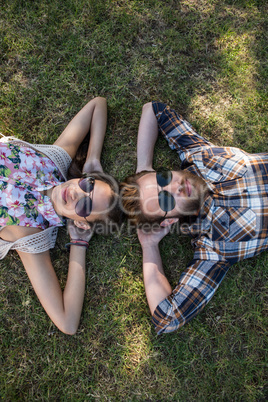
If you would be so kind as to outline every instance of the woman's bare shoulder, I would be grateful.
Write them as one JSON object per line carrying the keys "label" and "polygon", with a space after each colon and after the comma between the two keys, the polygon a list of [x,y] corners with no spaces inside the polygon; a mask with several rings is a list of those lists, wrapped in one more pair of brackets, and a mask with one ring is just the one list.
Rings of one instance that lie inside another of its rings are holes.
{"label": "woman's bare shoulder", "polygon": [[35,228],[31,227],[13,226],[5,226],[0,232],[0,238],[7,241],[13,242],[23,237],[40,232],[42,229]]}

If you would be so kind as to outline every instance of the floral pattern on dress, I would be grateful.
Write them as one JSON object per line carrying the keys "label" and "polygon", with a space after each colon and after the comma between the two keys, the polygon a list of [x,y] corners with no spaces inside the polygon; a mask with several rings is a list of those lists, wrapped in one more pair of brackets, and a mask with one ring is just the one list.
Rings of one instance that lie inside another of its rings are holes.
{"label": "floral pattern on dress", "polygon": [[15,225],[40,228],[45,229],[51,226],[60,226],[64,225],[64,219],[56,214],[51,201],[49,197],[39,192],[61,184],[64,180],[60,172],[54,163],[45,155],[29,147],[14,144],[10,143],[0,143],[0,227],[11,225]]}

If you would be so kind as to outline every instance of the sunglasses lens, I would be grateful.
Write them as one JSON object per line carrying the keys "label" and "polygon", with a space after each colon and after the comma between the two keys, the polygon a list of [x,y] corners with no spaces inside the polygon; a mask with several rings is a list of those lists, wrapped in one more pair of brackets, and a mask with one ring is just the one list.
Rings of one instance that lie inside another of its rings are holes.
{"label": "sunglasses lens", "polygon": [[157,172],[156,175],[157,183],[160,187],[164,187],[170,183],[172,179],[172,172],[170,171],[165,171],[161,172]]}
{"label": "sunglasses lens", "polygon": [[175,200],[173,196],[167,191],[163,191],[160,191],[158,195],[159,205],[162,210],[166,212],[173,210],[175,206]]}
{"label": "sunglasses lens", "polygon": [[95,181],[93,178],[89,177],[88,178],[84,178],[79,181],[79,186],[84,192],[89,193],[93,190]]}
{"label": "sunglasses lens", "polygon": [[87,197],[82,197],[77,203],[75,207],[75,211],[78,216],[85,217],[89,216],[92,210],[92,202],[91,198]]}

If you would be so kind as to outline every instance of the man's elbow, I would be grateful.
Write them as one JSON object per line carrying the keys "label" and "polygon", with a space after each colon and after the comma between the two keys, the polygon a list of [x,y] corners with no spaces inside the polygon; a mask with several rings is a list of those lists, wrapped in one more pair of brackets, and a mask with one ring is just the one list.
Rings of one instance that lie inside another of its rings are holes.
{"label": "man's elbow", "polygon": [[179,330],[183,325],[184,327],[185,322],[179,322],[176,320],[172,320],[174,321],[171,321],[163,327],[164,326],[156,325],[154,322],[154,328],[158,336],[159,335],[167,333],[170,333]]}
{"label": "man's elbow", "polygon": [[176,308],[176,312],[172,309],[167,310],[169,311],[163,311],[158,305],[158,307],[154,312],[152,315],[152,321],[155,330],[158,335],[165,333],[168,333],[173,332],[178,330],[185,325],[188,321]]}
{"label": "man's elbow", "polygon": [[142,111],[145,112],[149,109],[153,108],[152,107],[152,102],[147,102],[149,103],[144,104],[142,108]]}

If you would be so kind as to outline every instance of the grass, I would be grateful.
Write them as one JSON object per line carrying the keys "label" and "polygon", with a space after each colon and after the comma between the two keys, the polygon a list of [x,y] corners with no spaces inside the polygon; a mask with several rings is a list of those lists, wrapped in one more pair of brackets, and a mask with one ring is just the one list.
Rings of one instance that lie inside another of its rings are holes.
{"label": "grass", "polygon": [[[10,0],[0,3],[0,84],[0,132],[37,143],[53,143],[74,114],[90,99],[98,95],[105,96],[109,103],[108,129],[103,152],[103,167],[120,180],[135,170],[136,136],[142,104],[154,99],[167,102],[190,120],[200,133],[217,144],[241,147],[249,152],[267,152],[267,6],[263,0],[183,0],[179,1],[93,0],[51,0],[35,1]],[[265,401],[265,354],[267,323],[265,312],[265,298],[267,283],[267,253],[233,266],[213,299],[202,313],[178,332],[158,337],[153,330],[144,293],[141,269],[141,251],[136,236],[125,227],[120,235],[93,237],[87,257],[87,282],[85,301],[79,331],[73,338],[60,333],[46,316],[35,295],[18,257],[14,252],[1,261],[0,280],[1,291],[0,310],[0,396],[5,401],[25,400],[208,401],[222,400]],[[161,243],[161,250],[167,275],[173,286],[193,253],[187,237],[178,238],[174,232]],[[63,229],[51,256],[63,287],[66,279],[68,255],[63,250],[67,235]],[[154,164],[177,168],[178,156],[170,151],[164,141],[158,140]]]}

